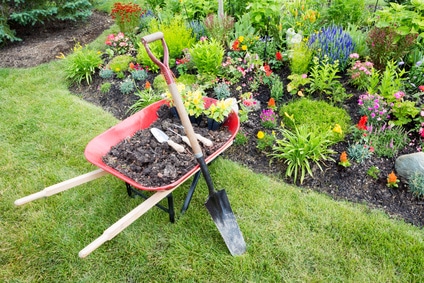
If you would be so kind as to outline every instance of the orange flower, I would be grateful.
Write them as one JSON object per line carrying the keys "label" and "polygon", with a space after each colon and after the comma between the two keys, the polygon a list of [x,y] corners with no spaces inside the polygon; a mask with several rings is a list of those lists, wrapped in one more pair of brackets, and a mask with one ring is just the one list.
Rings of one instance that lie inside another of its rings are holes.
{"label": "orange flower", "polygon": [[340,155],[340,160],[339,164],[343,166],[344,167],[349,167],[351,165],[348,159],[347,154],[344,150]]}
{"label": "orange flower", "polygon": [[151,85],[149,81],[146,81],[145,85],[145,89],[150,89]]}
{"label": "orange flower", "polygon": [[346,162],[348,160],[347,157],[347,153],[344,151],[343,151],[340,156],[340,162]]}
{"label": "orange flower", "polygon": [[400,181],[397,179],[397,177],[393,171],[388,175],[387,182],[387,186],[390,187],[398,187],[397,183]]}
{"label": "orange flower", "polygon": [[133,70],[135,69],[135,64],[132,62],[129,63],[129,68]]}
{"label": "orange flower", "polygon": [[268,107],[273,108],[276,106],[275,103],[275,99],[271,97],[268,102]]}

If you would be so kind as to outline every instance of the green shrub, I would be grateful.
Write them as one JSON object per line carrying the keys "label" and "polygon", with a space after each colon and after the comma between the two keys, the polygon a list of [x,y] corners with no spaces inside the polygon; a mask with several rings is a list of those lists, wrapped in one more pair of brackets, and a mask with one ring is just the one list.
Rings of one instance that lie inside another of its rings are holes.
{"label": "green shrub", "polygon": [[280,108],[279,116],[283,118],[283,123],[288,127],[292,129],[294,128],[294,123],[285,113],[289,114],[289,116],[293,116],[296,120],[296,124],[300,126],[305,125],[313,129],[323,132],[334,129],[337,123],[341,129],[341,133],[334,132],[332,139],[334,141],[342,141],[347,133],[348,133],[351,126],[351,120],[349,115],[346,110],[331,105],[325,101],[317,100],[313,100],[306,98],[301,98],[285,105]]}
{"label": "green shrub", "polygon": [[210,39],[213,39],[219,42],[224,46],[228,46],[227,45],[230,39],[230,35],[232,34],[234,26],[234,20],[231,16],[225,15],[221,18],[216,14],[209,14],[204,20],[204,25],[208,35]]}
{"label": "green shrub", "polygon": [[409,191],[413,193],[412,194],[418,198],[423,198],[424,196],[424,174],[423,174],[419,172],[415,172],[409,177],[408,181]]}
{"label": "green shrub", "polygon": [[365,20],[369,13],[368,12],[369,9],[366,6],[365,0],[334,0],[329,2],[330,4],[323,16],[325,18],[331,21],[335,24],[345,27],[350,23],[355,24],[361,24]]}
{"label": "green shrub", "polygon": [[382,128],[374,127],[369,131],[368,138],[369,138],[369,142],[374,148],[374,153],[379,157],[386,157],[391,158],[395,156],[403,148],[408,145],[409,141],[408,135],[404,128],[399,126],[395,126],[391,127],[380,127]]}
{"label": "green shrub", "polygon": [[284,94],[284,85],[282,80],[277,76],[272,76],[270,93],[270,97],[274,98],[275,101],[278,102],[281,100]]}
{"label": "green shrub", "polygon": [[218,83],[214,88],[214,92],[215,96],[218,100],[222,99],[226,99],[226,98],[230,97],[231,94],[229,86],[225,83]]}
{"label": "green shrub", "polygon": [[219,70],[223,59],[224,53],[224,49],[220,43],[214,39],[210,40],[200,41],[191,48],[189,52],[195,67],[198,70],[199,74],[212,75],[216,76]]}
{"label": "green shrub", "polygon": [[91,14],[91,10],[92,6],[88,0],[58,0],[54,1],[42,0],[20,0],[18,1],[1,1],[0,12],[0,43],[7,41],[16,41],[20,39],[15,36],[15,32],[10,29],[9,23],[14,22],[20,25],[29,27],[38,23],[42,24],[47,21],[62,20],[79,21],[88,18]]}
{"label": "green shrub", "polygon": [[132,80],[130,79],[125,79],[122,83],[121,81],[120,88],[119,86],[121,92],[124,94],[129,94],[134,91],[134,84]]}
{"label": "green shrub", "polygon": [[113,77],[114,73],[111,69],[106,69],[104,68],[99,71],[99,76],[104,79],[109,79]]}
{"label": "green shrub", "polygon": [[290,57],[290,64],[289,66],[292,74],[307,74],[311,63],[312,62],[313,54],[312,50],[303,42],[295,44],[294,43],[289,59]]}
{"label": "green shrub", "polygon": [[246,134],[242,130],[238,131],[235,137],[234,141],[234,145],[237,145],[242,146],[247,144],[249,140],[249,139]]}
{"label": "green shrub", "polygon": [[[143,67],[147,67],[149,71],[156,72],[159,70],[159,67],[150,59],[144,46],[142,45],[141,44],[137,50],[136,62],[141,64]],[[149,43],[149,47],[154,56],[159,60],[162,61],[163,53],[163,48],[160,41],[157,41]]]}
{"label": "green shrub", "polygon": [[101,58],[101,53],[94,50],[87,48],[83,48],[79,43],[74,47],[74,51],[72,54],[65,58],[66,62],[65,73],[66,73],[66,77],[71,83],[75,83],[80,84],[84,79],[89,85],[92,80],[92,74],[100,67],[103,62]]}
{"label": "green shrub", "polygon": [[115,56],[108,64],[108,67],[114,72],[116,73],[128,71],[130,62],[134,61],[134,58],[130,55],[117,55],[119,56]]}
{"label": "green shrub", "polygon": [[363,163],[365,159],[369,159],[371,157],[372,153],[370,150],[369,146],[360,143],[356,143],[348,146],[347,151],[348,157],[358,163]]}
{"label": "green shrub", "polygon": [[[195,40],[191,29],[186,27],[188,26],[181,17],[176,16],[168,23],[162,23],[158,24],[157,21],[153,20],[150,25],[149,32],[152,33],[159,31],[163,32],[164,36],[169,52],[170,62],[170,66],[172,67],[174,63],[175,59],[180,58],[185,48],[190,48],[194,44]],[[161,44],[156,51],[162,55],[163,51]]]}
{"label": "green shrub", "polygon": [[185,85],[188,86],[196,84],[198,82],[197,79],[196,75],[188,74],[184,74],[180,76],[176,79],[177,82]]}
{"label": "green shrub", "polygon": [[107,82],[103,83],[100,87],[100,91],[103,93],[107,93],[110,91],[112,84],[110,82]]}
{"label": "green shrub", "polygon": [[139,81],[143,81],[147,79],[148,75],[146,70],[133,70],[131,73],[132,78],[135,80]]}
{"label": "green shrub", "polygon": [[153,81],[153,87],[156,91],[160,93],[164,93],[168,91],[168,86],[164,77],[162,74],[160,74],[155,77]]}

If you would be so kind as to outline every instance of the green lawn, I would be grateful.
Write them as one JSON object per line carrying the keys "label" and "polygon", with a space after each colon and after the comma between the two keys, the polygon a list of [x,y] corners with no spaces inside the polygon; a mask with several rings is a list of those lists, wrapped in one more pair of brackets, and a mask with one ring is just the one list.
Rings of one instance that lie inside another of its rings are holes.
{"label": "green lawn", "polygon": [[[67,90],[64,79],[62,62],[57,61],[29,69],[0,69],[0,129],[0,193],[1,197],[0,260],[0,277],[2,282],[282,282],[420,282],[424,276],[424,231],[400,221],[391,220],[382,212],[370,210],[366,206],[334,201],[327,197],[308,190],[302,190],[255,173],[220,157],[209,168],[217,188],[225,188],[247,244],[247,254],[232,258],[204,205],[208,191],[203,179],[199,184],[189,209],[184,215],[177,214],[176,224],[169,223],[167,214],[154,207],[121,233],[84,259],[78,258],[78,252],[100,235],[106,229],[140,203],[140,198],[128,198],[123,182],[112,176],[107,176],[53,196],[16,207],[14,201],[46,187],[96,169],[85,160],[83,153],[86,144],[93,138],[118,122],[111,115],[73,95]],[[190,182],[189,180],[174,192],[177,207],[181,206]]]}

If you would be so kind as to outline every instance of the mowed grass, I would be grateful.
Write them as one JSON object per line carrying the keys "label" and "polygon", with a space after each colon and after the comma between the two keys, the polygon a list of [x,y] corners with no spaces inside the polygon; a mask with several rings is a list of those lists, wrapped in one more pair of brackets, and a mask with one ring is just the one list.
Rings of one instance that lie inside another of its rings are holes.
{"label": "mowed grass", "polygon": [[140,198],[128,198],[123,181],[113,176],[106,176],[48,198],[37,200],[19,207],[14,205],[14,201],[49,186],[97,169],[85,160],[83,152],[87,143],[93,138],[119,122],[111,115],[73,95],[67,90],[61,61],[29,69],[0,69],[0,197],[0,244],[0,281],[5,282],[282,282],[420,282],[424,276],[424,254],[423,231],[416,227],[391,219],[383,213],[360,205],[334,201],[327,197],[308,190],[302,190],[258,174],[220,157],[209,166],[216,188],[225,188],[247,244],[247,251],[243,256],[231,257],[204,204],[207,197],[207,187],[201,178],[189,209],[184,215],[178,213],[190,184],[190,180],[181,185],[174,193],[177,210],[177,222],[171,225],[166,214],[157,208],[150,210],[112,240],[107,242],[83,260],[78,257],[78,252],[99,236],[109,227],[141,202]]}

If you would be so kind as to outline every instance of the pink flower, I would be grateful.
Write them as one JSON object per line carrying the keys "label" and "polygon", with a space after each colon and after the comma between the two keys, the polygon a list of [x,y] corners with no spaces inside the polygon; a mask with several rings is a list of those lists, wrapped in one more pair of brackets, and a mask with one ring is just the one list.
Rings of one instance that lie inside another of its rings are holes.
{"label": "pink flower", "polygon": [[424,92],[424,85],[421,85],[417,88],[421,91]]}
{"label": "pink flower", "polygon": [[394,94],[394,95],[396,99],[400,99],[404,97],[405,95],[406,94],[402,91],[399,91]]}
{"label": "pink flower", "polygon": [[307,74],[302,74],[301,78],[302,77],[304,79],[308,78],[307,77]]}
{"label": "pink flower", "polygon": [[349,58],[354,59],[358,59],[359,58],[359,54],[355,53],[353,53],[349,55]]}

